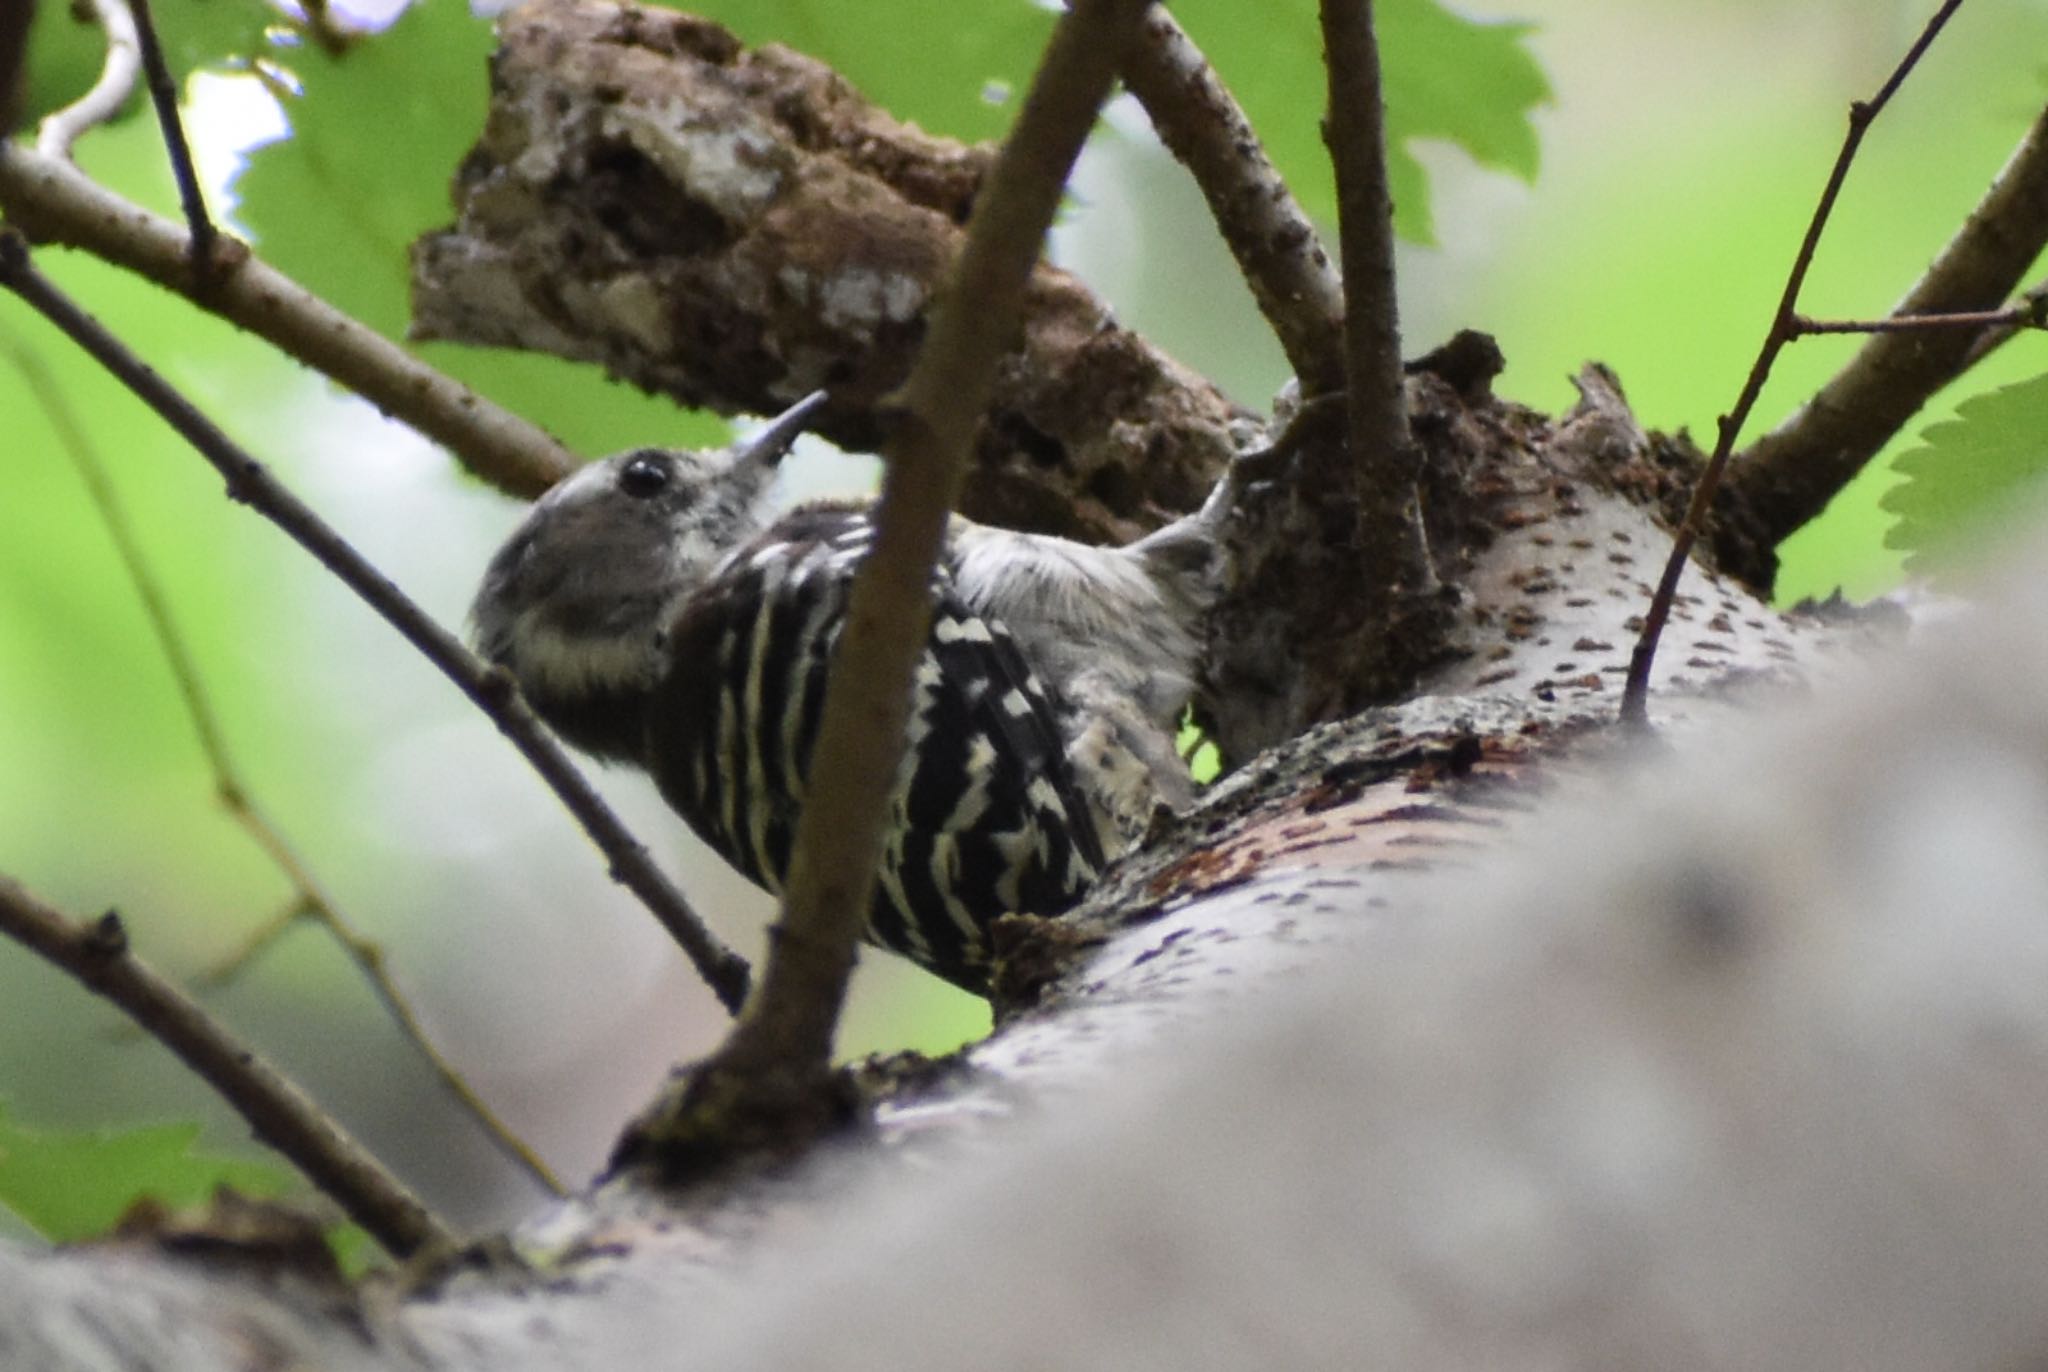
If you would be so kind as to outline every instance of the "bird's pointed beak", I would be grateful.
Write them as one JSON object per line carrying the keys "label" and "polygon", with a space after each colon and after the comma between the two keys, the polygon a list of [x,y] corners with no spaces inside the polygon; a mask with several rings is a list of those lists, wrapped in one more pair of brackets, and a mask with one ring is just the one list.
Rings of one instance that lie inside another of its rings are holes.
{"label": "bird's pointed beak", "polygon": [[813,392],[794,403],[745,444],[734,449],[731,466],[757,465],[765,469],[773,469],[787,452],[797,437],[806,430],[810,422],[827,404],[828,394],[822,389]]}

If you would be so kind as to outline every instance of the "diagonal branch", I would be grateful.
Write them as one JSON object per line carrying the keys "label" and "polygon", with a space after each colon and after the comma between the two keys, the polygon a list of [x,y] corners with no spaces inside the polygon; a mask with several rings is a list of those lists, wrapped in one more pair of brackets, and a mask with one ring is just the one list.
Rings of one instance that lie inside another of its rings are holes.
{"label": "diagonal branch", "polygon": [[964,247],[945,287],[910,376],[898,394],[872,548],[854,581],[846,627],[836,650],[811,774],[817,780],[801,815],[789,887],[774,927],[760,991],[698,1079],[771,1108],[790,1088],[805,1089],[824,1075],[871,891],[889,794],[905,742],[913,666],[925,645],[931,609],[930,579],[947,520],[963,483],[974,427],[988,401],[997,360],[1016,343],[1024,291],[1068,176],[1149,0],[1078,0],[1060,19],[1019,117],[976,203]]}
{"label": "diagonal branch", "polygon": [[210,218],[180,114],[177,88],[168,68],[156,30],[149,0],[129,0],[147,87],[165,145],[189,235],[189,251],[196,277],[203,283],[211,274],[219,233]]}
{"label": "diagonal branch", "polygon": [[1162,141],[1193,176],[1260,309],[1274,332],[1307,396],[1336,391],[1344,387],[1343,292],[1311,221],[1295,200],[1240,107],[1201,52],[1162,4],[1152,8],[1122,70],[1126,85],[1145,110]]}
{"label": "diagonal branch", "polygon": [[163,418],[226,478],[229,495],[268,518],[376,611],[492,720],[550,786],[609,860],[613,877],[632,891],[667,928],[726,1007],[736,1012],[746,993],[748,965],[705,927],[644,848],[606,806],[502,672],[486,667],[312,511],[164,380],[37,272],[18,233],[0,231],[0,282],[63,331]]}
{"label": "diagonal branch", "polygon": [[[287,838],[254,801],[228,749],[225,734],[194,659],[108,473],[56,380],[33,351],[9,339],[3,346],[30,387],[82,481],[149,624],[212,777],[217,802],[294,887],[290,908],[256,935],[227,970],[231,971],[283,929],[307,917],[321,924],[356,965],[401,1032],[421,1054],[456,1102],[471,1114],[502,1153],[557,1195],[565,1190],[540,1157],[500,1119],[429,1036],[410,999],[388,970],[383,950],[359,932],[315,879]],[[227,973],[217,971],[209,980],[223,982]]]}
{"label": "diagonal branch", "polygon": [[211,1019],[201,1007],[131,954],[122,922],[113,911],[91,924],[78,924],[36,899],[6,875],[0,875],[0,930],[114,1004],[206,1081],[245,1119],[256,1136],[280,1152],[392,1254],[402,1258],[427,1250],[453,1250],[461,1239],[293,1083]]}
{"label": "diagonal branch", "polygon": [[[1644,618],[1643,626],[1632,654],[1620,710],[1621,720],[1637,728],[1647,728],[1647,695],[1657,647],[1693,546],[1703,531],[1735,441],[1761,393],[1779,351],[1793,339],[1799,294],[1829,217],[1866,132],[1962,2],[1945,0],[1872,99],[1851,104],[1845,138],[1797,251],[1769,329],[1733,408],[1719,419],[1716,445],[1701,473]],[[1916,348],[1926,341],[1918,335],[1877,335],[1863,353],[1903,336]],[[1799,474],[1779,473],[1777,480],[1803,485]],[[1926,308],[1938,308],[1942,302],[1927,301]]]}
{"label": "diagonal branch", "polygon": [[[1873,337],[1811,399],[1773,431],[1756,441],[1735,463],[1728,478],[1729,496],[1759,514],[1771,541],[1780,541],[1816,515],[1936,393],[1985,354],[1984,342],[2000,325],[1989,320],[1983,330],[1959,329],[1933,336],[1918,333]],[[1966,222],[1893,312],[1893,318],[1992,309],[2004,304],[2048,242],[2048,110],[2043,110]]]}
{"label": "diagonal branch", "polygon": [[15,144],[0,143],[0,210],[12,225],[35,241],[75,248],[140,275],[255,334],[449,449],[475,476],[508,493],[531,498],[573,470],[571,456],[547,433],[423,363],[404,349],[325,302],[253,255],[218,267],[204,290],[193,272],[189,237],[183,225],[152,213],[98,185],[71,163]]}

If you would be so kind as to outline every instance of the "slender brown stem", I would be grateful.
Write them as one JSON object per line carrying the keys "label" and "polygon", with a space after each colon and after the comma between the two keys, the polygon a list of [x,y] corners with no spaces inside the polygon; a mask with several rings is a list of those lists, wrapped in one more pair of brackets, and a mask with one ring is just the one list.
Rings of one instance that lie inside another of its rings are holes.
{"label": "slender brown stem", "polygon": [[1733,408],[1719,419],[1716,445],[1698,481],[1644,619],[1644,627],[1633,650],[1620,711],[1622,722],[1637,728],[1647,728],[1647,695],[1658,642],[1670,612],[1689,556],[1704,526],[1736,439],[1763,388],[1779,351],[1794,337],[1797,300],[1824,229],[1866,131],[1962,1],[1945,0],[1872,100],[1851,104],[1845,138],[1798,249],[1766,336]]}
{"label": "slender brown stem", "polygon": [[1390,456],[1407,448],[1409,437],[1403,387],[1393,247],[1392,211],[1384,148],[1384,105],[1371,0],[1323,0],[1321,11],[1329,86],[1325,137],[1336,173],[1345,302],[1344,342],[1352,424],[1354,465],[1385,468]]}
{"label": "slender brown stem", "polygon": [[2048,321],[2048,282],[2040,282],[2022,292],[2018,298],[2020,303],[2011,308],[2027,312],[2022,322],[1993,325],[1973,338],[1956,369],[1958,375],[1969,370],[2026,329],[2044,326]]}
{"label": "slender brown stem", "polygon": [[190,258],[195,281],[202,289],[210,278],[218,232],[208,213],[179,110],[177,87],[165,60],[148,0],[125,0],[132,12],[145,81],[164,141],[188,231]]}
{"label": "slender brown stem", "polygon": [[215,255],[217,271],[205,290],[193,274],[189,236],[181,223],[155,215],[96,184],[68,161],[0,142],[0,209],[14,227],[35,240],[75,248],[147,278],[257,335],[450,450],[473,475],[508,493],[530,498],[574,470],[573,458],[548,434],[418,360],[401,347],[312,294],[229,239]]}
{"label": "slender brown stem", "polygon": [[1193,176],[1256,301],[1308,396],[1340,390],[1344,385],[1343,290],[1311,220],[1298,205],[1243,112],[1197,46],[1160,4],[1146,15],[1141,40],[1132,47],[1123,70],[1124,81],[1145,110],[1163,143]]}
{"label": "slender brown stem", "polygon": [[519,695],[509,676],[480,662],[310,509],[99,323],[77,307],[34,268],[25,241],[10,231],[0,233],[0,282],[63,331],[154,410],[224,476],[231,498],[249,505],[281,529],[369,605],[492,719],[560,798],[609,860],[613,877],[635,893],[672,934],[723,1004],[736,1012],[746,996],[748,965],[705,927],[641,845],[608,808]]}
{"label": "slender brown stem", "polygon": [[1972,330],[2000,328],[2046,328],[2039,303],[2031,303],[2005,309],[1900,315],[1874,320],[1820,320],[1801,315],[1793,316],[1790,326],[1793,337],[1817,334],[1898,333],[1960,329]]}
{"label": "slender brown stem", "polygon": [[[495,1114],[427,1035],[416,1010],[388,970],[384,951],[357,931],[315,879],[296,851],[253,799],[230,755],[222,728],[199,671],[113,483],[53,376],[30,349],[12,342],[7,348],[80,476],[151,627],[213,779],[216,795],[224,809],[292,884],[295,898],[281,920],[288,925],[307,918],[319,923],[356,964],[400,1030],[428,1062],[456,1102],[469,1111],[503,1153],[558,1196],[566,1191],[542,1159]],[[276,935],[266,930],[270,937],[252,941],[231,965],[242,966]],[[217,968],[210,980],[224,983],[230,974]]]}
{"label": "slender brown stem", "polygon": [[707,1066],[706,1078],[813,1080],[829,1067],[833,1037],[873,885],[889,791],[904,744],[913,667],[927,640],[931,571],[964,476],[972,432],[991,392],[996,361],[1015,342],[1025,286],[1073,165],[1149,0],[1078,0],[1060,18],[1015,126],[977,199],[960,258],[934,309],[928,334],[896,402],[872,550],[855,578],[845,630],[836,651],[811,775],[817,779],[801,817],[788,889],[775,924],[759,993]]}
{"label": "slender brown stem", "polygon": [[89,924],[78,924],[33,897],[12,879],[0,873],[0,931],[53,964],[120,1009],[206,1081],[245,1119],[257,1137],[276,1149],[397,1258],[426,1251],[453,1249],[461,1241],[457,1235],[289,1079],[232,1036],[178,989],[131,954],[120,918],[112,912]]}
{"label": "slender brown stem", "polygon": [[1382,84],[1371,0],[1321,0],[1329,104],[1324,133],[1336,175],[1345,303],[1344,332],[1349,464],[1337,495],[1356,489],[1361,570],[1368,584],[1382,594],[1421,590],[1432,582],[1414,501],[1414,455],[1406,408],[1393,250],[1392,207],[1386,169]]}
{"label": "slender brown stem", "polygon": [[[1744,510],[1762,538],[1780,541],[1814,517],[1900,431],[1938,390],[1955,380],[2016,331],[2012,323],[1993,323],[1981,330],[1935,334],[1887,331],[1868,339],[1842,368],[1790,416],[1732,461],[1727,477],[1729,502]],[[2048,108],[2037,117],[1980,201],[1895,310],[1893,315],[1920,316],[2026,304],[2031,295],[2012,296],[2048,241]]]}

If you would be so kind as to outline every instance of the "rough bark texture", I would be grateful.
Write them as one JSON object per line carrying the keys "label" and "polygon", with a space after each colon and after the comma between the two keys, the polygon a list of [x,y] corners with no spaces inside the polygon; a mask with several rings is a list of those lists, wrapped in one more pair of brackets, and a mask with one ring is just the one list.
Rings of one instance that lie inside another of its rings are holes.
{"label": "rough bark texture", "polygon": [[[2034,685],[2048,669],[2048,624],[2031,565],[1992,609],[1876,671],[1828,652],[1883,629],[1802,625],[1790,645],[1799,663],[1737,653],[1694,694],[1664,699],[1669,748],[1631,759],[1567,699],[1523,690],[1418,701],[1320,730],[1244,772],[1102,891],[1080,923],[1018,930],[1017,959],[1044,943],[1102,942],[960,1062],[873,1073],[879,1104],[872,1131],[793,1168],[667,1195],[628,1175],[413,1289],[354,1295],[192,1239],[49,1256],[0,1248],[0,1365],[180,1368],[363,1368],[1265,1366],[1796,1368],[2026,1365],[2048,1338],[2037,1294],[2048,1273],[2048,1175],[2037,1140],[2048,1115],[2047,868],[2036,839],[2048,820],[2048,721]],[[1801,702],[1756,685],[1759,673],[1825,682],[1826,697]]]}
{"label": "rough bark texture", "polygon": [[[859,451],[878,446],[887,417],[877,405],[907,374],[936,284],[955,256],[990,153],[929,137],[878,112],[824,65],[774,44],[746,51],[718,25],[668,11],[572,1],[518,10],[502,22],[489,127],[457,177],[458,224],[418,245],[414,265],[415,325],[419,335],[542,350],[600,363],[619,377],[687,403],[727,411],[773,412],[820,385],[832,388],[836,406],[819,427],[832,440]],[[1123,541],[1195,506],[1255,422],[1204,381],[1115,323],[1105,306],[1067,273],[1045,266],[1034,276],[1020,348],[1002,366],[963,510],[985,521],[1102,541]]]}
{"label": "rough bark texture", "polygon": [[[878,112],[821,64],[772,45],[748,52],[717,25],[668,12],[589,0],[550,0],[503,20],[489,128],[457,178],[459,222],[416,248],[415,301],[420,332],[598,360],[619,375],[691,403],[767,411],[821,384],[833,390],[824,432],[848,446],[871,446],[891,420],[885,397],[902,379],[988,160],[984,152],[931,138]],[[1414,490],[1435,590],[1392,616],[1366,576],[1355,503],[1320,475],[1350,463],[1337,403],[1312,400],[1271,430],[1107,316],[1104,306],[1064,272],[1041,266],[1032,282],[1021,345],[1003,361],[963,508],[978,519],[1094,540],[1119,540],[1196,505],[1227,462],[1248,458],[1232,541],[1234,585],[1212,622],[1202,715],[1233,765],[1317,722],[1475,676],[1458,665],[1487,661],[1502,633],[1573,617],[1544,596],[1572,584],[1579,564],[1619,558],[1657,537],[1650,523],[1559,535],[1556,558],[1525,557],[1512,607],[1497,586],[1473,584],[1506,534],[1571,513],[1601,489],[1659,508],[1682,495],[1695,458],[1683,445],[1641,434],[1611,379],[1591,373],[1597,394],[1571,423],[1597,433],[1552,443],[1550,421],[1488,393],[1501,358],[1483,335],[1463,335],[1411,366],[1404,393],[1415,452]],[[1770,560],[1742,544],[1739,521],[1723,521],[1716,548],[1732,575],[1764,584]],[[1558,655],[1562,676],[1605,678],[1589,649]],[[1617,623],[1561,641],[1622,642]],[[1615,576],[1597,594],[1634,595],[1635,579]],[[1568,556],[1588,536],[1607,540],[1590,560]]]}

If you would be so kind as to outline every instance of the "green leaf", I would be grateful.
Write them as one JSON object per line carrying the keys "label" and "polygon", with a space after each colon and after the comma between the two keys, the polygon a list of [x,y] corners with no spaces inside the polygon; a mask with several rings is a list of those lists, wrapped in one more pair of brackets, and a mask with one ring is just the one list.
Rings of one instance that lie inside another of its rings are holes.
{"label": "green leaf", "polygon": [[930,133],[972,141],[997,137],[1007,128],[1049,34],[1055,15],[1030,0],[893,0],[889,4],[849,3],[844,0],[672,0],[672,6],[719,21],[751,45],[777,41],[829,64],[871,100],[899,119],[914,121]]}
{"label": "green leaf", "polygon": [[135,1201],[151,1196],[176,1209],[201,1205],[223,1184],[250,1196],[272,1197],[296,1188],[292,1174],[271,1166],[192,1151],[200,1130],[196,1124],[173,1124],[110,1132],[42,1133],[11,1123],[0,1110],[0,1203],[46,1237],[56,1242],[73,1242],[105,1233]]}
{"label": "green leaf", "polygon": [[447,186],[458,163],[482,130],[487,101],[486,63],[492,44],[491,28],[458,0],[429,0],[410,9],[386,30],[334,54],[313,46],[298,50],[287,59],[303,90],[285,105],[292,135],[257,151],[234,185],[242,220],[256,233],[262,253],[340,308],[391,337],[401,336],[409,316],[404,270],[412,238],[452,217]]}
{"label": "green leaf", "polygon": [[[261,0],[156,0],[151,10],[172,76],[181,83],[195,70],[243,64],[266,51],[266,30],[280,21],[280,15]],[[105,43],[100,27],[63,0],[43,0],[32,21],[26,80],[25,120],[37,119],[85,94],[97,78],[104,61]],[[129,117],[146,104],[139,96],[129,101],[121,117]]]}
{"label": "green leaf", "polygon": [[[1426,173],[1409,146],[1417,140],[1441,139],[1461,148],[1478,163],[1532,180],[1538,168],[1538,143],[1529,113],[1550,98],[1549,84],[1525,43],[1529,25],[1475,20],[1455,14],[1432,0],[1382,0],[1376,7],[1387,112],[1388,166],[1396,230],[1406,240],[1427,244],[1434,240]],[[1320,130],[1326,101],[1316,0],[1176,0],[1173,10],[1237,97],[1283,175],[1310,213],[1327,221],[1335,217],[1335,188]]]}
{"label": "green leaf", "polygon": [[[454,218],[448,187],[458,165],[482,131],[487,102],[492,29],[460,0],[421,0],[386,30],[334,53],[307,46],[289,58],[302,92],[286,104],[292,135],[255,151],[235,185],[239,214],[266,260],[333,304],[395,340],[403,340],[410,317],[407,268],[409,243]],[[671,402],[615,386],[594,366],[533,354],[433,344],[418,350],[434,365],[551,431],[578,451],[602,452],[655,441],[682,445],[722,441],[725,426],[714,418],[686,416]]]}
{"label": "green leaf", "polygon": [[1965,537],[1986,534],[2001,517],[2037,504],[2048,487],[2042,480],[2048,473],[2048,374],[1975,396],[1958,404],[1954,418],[1931,424],[1921,432],[1919,444],[1899,455],[1893,468],[1906,479],[1886,493],[1879,504],[1898,518],[1885,535],[1886,546],[1907,551],[1906,570],[1924,574]]}

